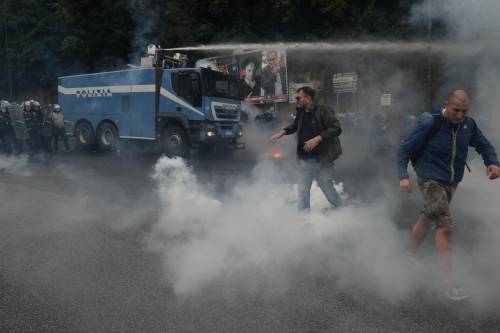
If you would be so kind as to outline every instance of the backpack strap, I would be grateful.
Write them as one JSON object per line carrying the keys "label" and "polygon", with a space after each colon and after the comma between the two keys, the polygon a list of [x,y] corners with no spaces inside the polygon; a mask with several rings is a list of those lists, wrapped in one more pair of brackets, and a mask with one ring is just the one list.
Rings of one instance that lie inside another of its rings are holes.
{"label": "backpack strap", "polygon": [[442,122],[442,120],[440,119],[436,119],[436,116],[433,116],[433,121],[431,129],[427,136],[425,142],[424,140],[424,144],[428,144],[426,143],[431,140],[434,135],[438,132],[441,126]]}

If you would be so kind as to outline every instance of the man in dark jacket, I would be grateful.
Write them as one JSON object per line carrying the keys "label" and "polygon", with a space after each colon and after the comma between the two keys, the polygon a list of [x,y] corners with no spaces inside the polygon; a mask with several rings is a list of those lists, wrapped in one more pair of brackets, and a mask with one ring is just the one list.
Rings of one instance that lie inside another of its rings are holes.
{"label": "man in dark jacket", "polygon": [[340,142],[338,137],[342,132],[339,122],[332,110],[322,105],[315,104],[315,91],[309,87],[302,87],[297,90],[297,112],[293,123],[276,134],[271,137],[271,141],[279,139],[283,136],[297,132],[298,139],[297,144],[297,154],[301,168],[301,178],[299,182],[299,209],[310,209],[310,190],[313,180],[315,179],[327,199],[333,206],[338,207],[341,203],[341,199],[333,185],[333,180],[331,176],[331,170],[333,163],[341,154],[341,149]]}
{"label": "man in dark jacket", "polygon": [[435,243],[442,269],[447,280],[447,288],[446,293],[450,299],[455,300],[466,298],[467,294],[458,286],[452,270],[450,257],[451,253],[450,241],[452,222],[449,205],[458,183],[462,180],[469,146],[474,147],[478,153],[482,155],[487,171],[487,175],[491,180],[500,177],[500,165],[493,147],[483,134],[474,120],[467,116],[470,105],[470,98],[467,92],[463,90],[455,90],[449,94],[448,98],[444,103],[444,108],[433,115],[422,120],[417,124],[408,137],[400,146],[397,157],[398,172],[400,181],[400,187],[407,192],[411,192],[411,184],[407,171],[408,161],[412,159],[418,179],[418,184],[424,200],[424,207],[412,229],[409,250],[409,255],[413,256],[426,235],[430,225],[436,232]]}

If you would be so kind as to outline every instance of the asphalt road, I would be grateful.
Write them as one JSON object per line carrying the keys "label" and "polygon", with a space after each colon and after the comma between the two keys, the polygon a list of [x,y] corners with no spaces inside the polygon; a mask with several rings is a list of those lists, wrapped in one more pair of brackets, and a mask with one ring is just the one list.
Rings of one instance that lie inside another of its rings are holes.
{"label": "asphalt road", "polygon": [[[162,257],[148,249],[146,240],[151,230],[151,224],[159,215],[158,196],[151,175],[157,156],[136,154],[109,155],[71,153],[58,155],[46,163],[22,161],[4,163],[0,176],[0,332],[323,332],[495,332],[500,330],[500,316],[473,312],[467,303],[450,303],[440,297],[427,294],[412,294],[396,302],[390,302],[369,293],[350,288],[339,288],[334,277],[298,273],[292,287],[281,293],[226,293],[223,286],[212,286],[193,295],[181,297],[174,292],[161,264]],[[211,158],[195,157],[190,162],[201,183],[216,184],[215,192],[221,197],[232,187],[237,179],[248,177],[256,159],[242,151],[228,158]],[[346,183],[355,191],[364,181],[339,167],[346,175]]]}

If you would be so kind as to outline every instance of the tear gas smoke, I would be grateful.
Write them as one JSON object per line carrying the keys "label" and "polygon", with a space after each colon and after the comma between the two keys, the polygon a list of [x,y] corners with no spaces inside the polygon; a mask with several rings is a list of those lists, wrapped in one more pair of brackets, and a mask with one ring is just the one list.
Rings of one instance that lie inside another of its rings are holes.
{"label": "tear gas smoke", "polygon": [[[440,276],[436,267],[431,234],[422,248],[422,265],[415,270],[407,263],[404,252],[409,226],[421,206],[418,191],[410,196],[401,195],[395,174],[391,181],[384,181],[375,167],[375,157],[369,145],[375,139],[358,127],[350,128],[343,123],[344,130],[341,139],[345,151],[334,168],[339,173],[360,173],[360,182],[345,188],[348,195],[363,201],[332,211],[316,185],[311,190],[312,211],[308,213],[297,212],[293,164],[277,167],[269,161],[258,163],[250,177],[237,180],[235,189],[221,195],[199,180],[182,159],[160,158],[156,164],[153,177],[157,187],[160,217],[154,222],[147,244],[160,255],[167,279],[178,296],[201,294],[210,287],[237,296],[245,293],[274,295],[299,286],[303,279],[334,281],[336,289],[347,291],[350,295],[359,292],[396,302],[417,291],[432,291],[434,298],[442,293]],[[106,172],[101,177],[91,168],[55,168],[54,180],[69,179],[63,186],[77,188],[84,198],[45,193],[42,201],[38,191],[1,192],[5,211],[13,208],[23,219],[3,222],[2,255],[9,260],[2,261],[2,278],[50,294],[54,302],[73,306],[77,321],[97,330],[103,326],[102,312],[107,316],[109,330],[123,327],[123,317],[138,313],[137,298],[147,303],[149,296],[159,303],[149,303],[140,317],[148,319],[169,295],[156,295],[161,286],[156,285],[156,260],[146,262],[139,252],[131,252],[129,234],[118,240],[125,232],[145,223],[156,214],[156,200],[146,191],[137,191],[133,183],[126,183],[133,193],[125,196],[122,184],[106,183]],[[447,78],[438,95],[440,102],[448,90],[467,83],[471,85],[473,104],[471,112],[496,148],[500,149],[498,106],[500,55],[491,39],[498,38],[500,23],[496,17],[500,7],[494,0],[471,3],[467,1],[434,1],[434,18],[444,20],[455,33],[449,39],[461,42],[411,43],[370,42],[366,43],[297,43],[208,45],[175,49],[226,50],[280,48],[313,51],[387,51],[405,54],[439,52],[444,63],[450,61],[443,74]],[[498,200],[500,193],[499,183],[487,180],[480,159],[476,158],[471,162],[472,173],[466,175],[456,194],[452,206],[455,228],[454,253],[460,280],[471,292],[471,301],[477,314],[496,315],[500,296],[497,285],[500,278],[499,243],[500,236]],[[422,107],[422,90],[413,74],[388,60],[378,59],[358,67],[348,59],[335,58],[338,71],[358,71],[367,84],[360,88],[366,97],[357,101],[359,109],[367,112],[376,111],[379,105],[371,103],[369,96],[379,97],[382,89],[390,90],[401,107],[398,113]],[[2,158],[0,166],[5,172],[32,175],[26,158]],[[259,154],[267,144],[268,133],[245,129],[245,136],[251,150]],[[293,159],[295,144],[292,137],[278,143]],[[458,66],[452,54],[457,50],[468,57],[467,67]],[[92,202],[97,192],[99,200],[106,197],[127,207],[111,209],[107,202]],[[380,169],[393,173],[394,157],[390,156],[382,160]],[[404,200],[411,207],[398,215],[397,211]],[[110,315],[117,303],[123,316]],[[39,216],[28,215],[43,211],[43,221],[35,221]],[[387,87],[382,87],[380,77],[389,78]],[[408,94],[404,86],[414,86],[413,92]],[[140,259],[120,258],[123,253]],[[96,312],[96,299],[100,304]]]}
{"label": "tear gas smoke", "polygon": [[403,238],[392,224],[383,201],[361,206],[348,206],[335,210],[328,210],[328,204],[316,186],[312,190],[312,211],[308,213],[298,213],[296,207],[296,186],[280,181],[282,171],[267,163],[257,165],[250,180],[239,182],[232,193],[219,200],[201,186],[190,168],[180,159],[171,159],[163,157],[156,164],[153,177],[158,183],[158,191],[162,205],[161,218],[154,227],[152,234],[152,247],[163,255],[166,272],[177,294],[189,295],[214,286],[223,286],[224,290],[234,292],[278,293],[291,287],[296,280],[304,276],[335,277],[341,285],[348,286],[355,285],[362,290],[369,290],[392,300],[401,299],[410,289],[410,283],[414,280],[401,253],[403,246],[400,242]]}
{"label": "tear gas smoke", "polygon": [[29,159],[27,155],[22,155],[18,157],[14,156],[10,156],[0,155],[0,171],[21,175],[25,175],[27,176],[32,174],[28,167],[28,161]]}

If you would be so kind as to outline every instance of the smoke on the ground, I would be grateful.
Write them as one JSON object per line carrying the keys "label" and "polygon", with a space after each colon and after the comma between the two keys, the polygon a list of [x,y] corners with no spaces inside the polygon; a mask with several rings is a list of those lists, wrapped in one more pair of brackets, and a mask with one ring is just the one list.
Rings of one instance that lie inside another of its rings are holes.
{"label": "smoke on the ground", "polygon": [[[152,248],[162,254],[166,274],[171,282],[176,293],[183,296],[193,294],[215,286],[223,287],[226,292],[238,293],[278,294],[291,288],[296,282],[305,277],[316,279],[335,279],[340,288],[351,288],[371,292],[392,301],[399,300],[410,292],[413,286],[423,275],[419,273],[415,275],[403,254],[405,233],[397,230],[387,213],[386,199],[375,200],[370,203],[347,205],[337,209],[331,209],[317,186],[312,187],[312,208],[310,212],[297,212],[296,186],[291,182],[283,182],[282,170],[271,163],[264,162],[256,166],[250,179],[238,182],[233,192],[220,199],[201,186],[189,166],[181,159],[171,159],[164,157],[155,165],[154,178],[157,182],[159,196],[162,204],[161,217],[154,227],[151,239]],[[338,190],[342,192],[342,186],[337,184]]]}

